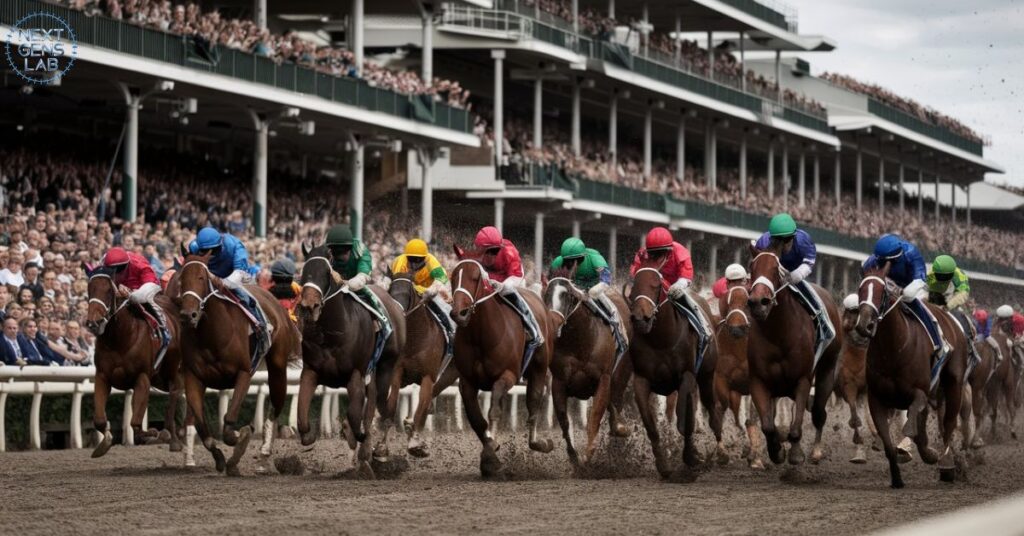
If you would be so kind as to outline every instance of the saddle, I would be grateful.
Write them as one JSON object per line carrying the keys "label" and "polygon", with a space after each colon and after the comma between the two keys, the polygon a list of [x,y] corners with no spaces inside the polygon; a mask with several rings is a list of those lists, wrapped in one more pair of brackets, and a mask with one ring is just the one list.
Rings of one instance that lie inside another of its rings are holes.
{"label": "saddle", "polygon": [[[159,338],[161,337],[159,321],[141,304],[132,304],[132,309],[142,317],[150,327],[151,333],[154,338]],[[159,307],[159,305],[155,305],[155,307]]]}

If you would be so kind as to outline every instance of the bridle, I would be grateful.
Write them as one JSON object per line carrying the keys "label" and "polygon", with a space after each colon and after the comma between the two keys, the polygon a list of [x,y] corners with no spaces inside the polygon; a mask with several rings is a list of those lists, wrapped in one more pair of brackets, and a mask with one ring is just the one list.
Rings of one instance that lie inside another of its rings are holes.
{"label": "bridle", "polygon": [[[583,299],[578,299],[574,307],[566,314],[563,313],[556,308],[549,308],[549,311],[557,315],[562,318],[562,323],[565,324],[572,315],[579,309],[583,302]],[[548,280],[548,284],[549,286],[557,282],[563,282],[570,288],[571,294],[582,295],[582,290],[575,286],[573,282],[567,278],[559,276]]]}
{"label": "bridle", "polygon": [[190,296],[196,299],[199,303],[198,311],[203,311],[208,300],[212,297],[219,296],[219,292],[215,288],[212,281],[212,276],[206,263],[202,261],[197,261],[190,261],[181,266],[180,273],[184,273],[184,271],[188,266],[193,264],[201,266],[207,275],[208,289],[206,296],[201,296],[197,293],[190,290],[182,292],[181,295],[182,300],[186,297]]}
{"label": "bridle", "polygon": [[[404,310],[404,316],[408,317],[414,312],[423,307],[426,300],[420,297],[418,303],[407,310],[405,308],[401,303],[396,300],[394,300],[397,305]],[[410,279],[400,278],[394,278],[390,281],[392,286],[400,282],[409,285],[412,297],[417,295],[415,289],[415,282]],[[394,299],[393,295],[391,299]]]}
{"label": "bridle", "polygon": [[[658,302],[645,294],[640,294],[631,300],[631,306],[636,304],[637,301],[644,300],[648,301],[654,309],[652,316],[656,316],[661,306],[668,302],[667,294],[665,299]],[[661,295],[665,292],[663,283],[664,277],[658,269],[651,267],[644,267],[638,269],[633,276],[634,282],[638,275],[646,271],[652,272],[658,276],[659,284],[658,283],[659,292],[658,294],[659,300]]]}
{"label": "bridle", "polygon": [[[868,283],[878,283],[883,289],[879,307],[874,304],[874,296],[875,286],[868,286],[868,294],[866,299],[860,301],[860,305],[867,305],[875,312],[876,320],[880,322],[886,316],[900,304],[899,300],[892,300],[892,304],[886,307],[886,301],[888,297],[886,290],[888,287],[886,280],[878,276],[865,276],[862,280],[858,288],[858,293]],[[880,312],[880,307],[885,310]]]}
{"label": "bridle", "polygon": [[[328,277],[328,287],[327,292],[319,285],[311,281],[306,282],[301,286],[312,288],[320,294],[322,305],[328,301],[342,292],[345,286],[339,286],[337,289],[331,290],[334,283],[330,275]],[[306,259],[303,271],[305,271],[305,267],[314,261],[321,261],[327,264],[329,274],[333,273],[333,267],[329,259],[323,256],[316,256]]]}
{"label": "bridle", "polygon": [[776,289],[774,284],[771,280],[764,276],[759,276],[750,287],[751,291],[759,285],[767,287],[771,293],[771,301],[772,305],[777,304],[777,294],[790,285],[786,273],[781,264],[779,257],[775,253],[768,251],[764,251],[755,256],[751,262],[751,267],[761,256],[769,256],[775,260],[777,266],[778,274],[785,282]]}
{"label": "bridle", "polygon": [[[730,308],[719,322],[719,326],[725,324],[732,315],[737,314],[741,316],[745,324],[749,326],[751,322],[746,312],[741,308],[734,309]],[[726,296],[726,304],[728,305],[731,301],[732,296],[734,291],[742,291],[746,297],[744,301],[749,300],[749,292],[745,285],[738,285],[736,286],[730,287]]]}
{"label": "bridle", "polygon": [[[469,310],[471,315],[477,306],[489,300],[499,293],[496,290],[480,299],[476,297],[481,288],[487,288],[484,283],[487,279],[487,274],[486,270],[481,263],[473,259],[465,259],[460,261],[453,267],[452,272],[458,271],[459,275],[455,290],[453,292],[453,297],[461,292],[469,296],[470,302]],[[475,291],[471,292],[462,286],[462,282],[464,273],[464,269],[459,269],[465,264],[475,265],[480,270],[480,278],[477,283]]]}
{"label": "bridle", "polygon": [[103,307],[104,311],[103,320],[105,324],[111,320],[115,315],[129,303],[129,300],[125,299],[119,305],[117,299],[117,288],[111,276],[105,273],[95,273],[88,278],[90,282],[95,278],[104,278],[110,281],[113,297],[112,301],[113,305],[108,305],[105,301],[91,296],[87,303],[95,303]]}

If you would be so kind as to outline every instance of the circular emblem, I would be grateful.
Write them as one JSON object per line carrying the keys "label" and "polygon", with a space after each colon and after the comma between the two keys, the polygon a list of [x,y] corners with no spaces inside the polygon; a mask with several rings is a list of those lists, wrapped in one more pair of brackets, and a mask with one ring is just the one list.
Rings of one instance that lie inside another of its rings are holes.
{"label": "circular emblem", "polygon": [[54,14],[41,12],[35,12],[27,15],[14,24],[7,35],[6,54],[9,65],[16,74],[30,83],[44,85],[58,83],[72,66],[77,56],[78,47],[74,32],[68,23],[62,18]]}

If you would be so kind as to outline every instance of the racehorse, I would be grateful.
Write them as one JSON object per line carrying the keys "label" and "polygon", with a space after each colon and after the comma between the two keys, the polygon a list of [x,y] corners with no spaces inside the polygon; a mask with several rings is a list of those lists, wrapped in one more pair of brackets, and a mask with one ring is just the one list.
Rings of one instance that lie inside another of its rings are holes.
{"label": "racehorse", "polygon": [[[850,412],[849,426],[853,431],[854,454],[849,461],[855,464],[862,464],[867,463],[867,451],[862,430],[864,423],[861,417],[861,401],[866,398],[867,392],[865,374],[867,346],[863,344],[858,344],[848,335],[855,329],[858,316],[858,309],[844,309],[842,316],[842,330],[845,335],[835,389],[840,398],[848,405]],[[867,437],[874,437],[873,429]]]}
{"label": "racehorse", "polygon": [[944,446],[941,456],[928,446],[927,419],[931,386],[933,344],[927,332],[903,306],[894,284],[885,280],[892,264],[886,263],[883,267],[866,271],[858,289],[859,309],[855,332],[850,335],[863,344],[867,340],[866,384],[869,409],[876,429],[880,435],[889,464],[892,488],[898,489],[904,486],[889,426],[892,409],[908,409],[907,420],[902,433],[916,442],[921,460],[929,464],[939,463],[940,479],[951,482],[954,477],[955,465],[952,442],[960,410],[964,375],[966,367],[967,342],[957,322],[939,307],[928,305],[952,345],[947,361],[940,374],[937,394],[946,405],[939,420]]}
{"label": "racehorse", "polygon": [[[251,426],[236,427],[239,412],[248,392],[254,368],[250,338],[250,320],[223,281],[209,271],[207,265],[210,255],[192,255],[182,247],[183,264],[177,275],[182,329],[182,347],[187,401],[194,416],[198,433],[205,447],[212,453],[217,471],[235,476],[239,474],[237,466],[248,445],[252,430]],[[287,368],[289,360],[298,352],[298,333],[292,326],[288,313],[270,293],[256,285],[246,285],[246,289],[260,305],[271,330],[271,344],[262,360],[267,370],[272,412],[263,424],[263,439],[257,472],[266,472],[265,463],[272,451],[274,425],[284,406],[287,386]],[[226,460],[214,441],[206,422],[204,410],[204,396],[207,388],[234,390],[223,424],[222,439],[226,445],[234,447],[231,457]]]}
{"label": "racehorse", "polygon": [[[810,461],[817,462],[823,458],[822,436],[827,417],[826,404],[832,393],[835,379],[834,373],[842,346],[843,334],[839,331],[815,364],[815,327],[809,314],[799,302],[796,291],[788,290],[788,274],[780,265],[781,245],[761,251],[751,246],[751,278],[755,281],[751,286],[749,305],[753,318],[749,339],[750,388],[752,397],[759,413],[769,456],[776,465],[783,462],[782,444],[775,424],[775,398],[788,397],[794,400],[793,416],[788,435],[790,446],[788,462],[793,465],[803,464],[806,457],[800,444],[805,410],[808,406],[812,384],[815,391],[810,407],[816,435]],[[834,327],[840,325],[839,312],[830,294],[817,285],[811,285],[819,297]]]}
{"label": "racehorse", "polygon": [[[347,289],[344,279],[332,269],[327,246],[323,244],[307,249],[304,243],[302,249],[305,260],[301,273],[302,293],[296,311],[302,333],[302,356],[304,365],[300,378],[298,414],[298,428],[303,446],[311,445],[316,441],[318,429],[310,429],[309,409],[317,387],[346,388],[349,402],[347,412],[349,447],[356,451],[357,473],[366,478],[376,477],[370,465],[371,453],[370,430],[377,408],[384,408],[394,366],[405,345],[405,320],[399,307],[380,286],[368,286],[387,308],[394,330],[385,344],[381,355],[372,372],[370,368],[376,339],[375,316]],[[390,423],[384,423],[385,431]]]}
{"label": "racehorse", "polygon": [[1015,427],[1015,422],[1017,406],[1016,401],[1016,390],[1020,373],[1014,363],[1011,344],[1012,326],[1010,319],[998,319],[992,326],[992,337],[998,342],[1003,359],[997,365],[991,378],[985,388],[987,404],[990,413],[991,427],[990,437],[995,439],[999,402],[1004,402],[1008,415],[1010,432],[1013,439],[1017,438]]}
{"label": "racehorse", "polygon": [[[702,365],[697,367],[697,350],[698,336],[682,312],[673,304],[667,295],[660,269],[664,262],[648,259],[637,269],[629,296],[630,310],[636,333],[631,343],[630,352],[634,369],[634,392],[639,411],[654,453],[656,469],[663,478],[671,476],[672,472],[660,442],[656,414],[651,402],[651,392],[666,396],[677,390],[679,394],[675,409],[677,430],[684,436],[683,462],[688,468],[697,465],[700,460],[694,441],[696,398],[698,391],[702,402],[709,412],[709,423],[717,442],[721,442],[722,425],[720,412],[716,411],[714,380],[717,358],[717,348],[714,340],[708,342]],[[712,318],[710,309],[703,298],[692,296],[708,319]],[[676,475],[690,481],[693,475],[681,469]]]}
{"label": "racehorse", "polygon": [[156,435],[141,428],[148,404],[151,385],[169,393],[164,425],[170,435],[170,451],[180,451],[182,447],[178,438],[176,421],[177,405],[183,389],[183,379],[181,373],[181,339],[176,307],[170,298],[161,294],[155,300],[164,311],[170,336],[170,342],[159,368],[154,368],[161,343],[141,311],[141,307],[131,306],[127,299],[118,300],[111,272],[101,267],[93,269],[83,265],[89,279],[87,288],[89,303],[85,325],[96,337],[94,360],[96,369],[94,395],[94,427],[103,437],[92,453],[93,458],[104,456],[113,443],[106,415],[106,404],[112,387],[123,391],[133,389],[131,425],[136,441],[140,444]]}
{"label": "racehorse", "polygon": [[[552,315],[556,337],[551,365],[553,406],[565,439],[567,452],[574,467],[582,464],[572,440],[572,433],[567,411],[567,400],[569,396],[582,400],[593,397],[587,424],[587,442],[582,458],[583,465],[592,459],[596,446],[596,439],[605,411],[609,414],[611,435],[625,438],[630,434],[622,421],[621,411],[624,396],[632,371],[632,364],[627,354],[616,360],[617,345],[610,327],[591,308],[590,297],[573,283],[576,266],[572,270],[560,269],[551,273],[544,292],[544,303]],[[618,310],[619,318],[626,318],[629,312],[621,293],[609,288],[608,297]],[[632,326],[628,323],[622,327],[628,340],[632,339]]]}
{"label": "racehorse", "polygon": [[[526,379],[529,444],[531,450],[546,453],[553,451],[553,441],[538,438],[538,418],[543,402],[554,342],[554,329],[540,296],[525,289],[519,290],[536,318],[545,343],[537,348],[524,373],[523,365],[528,339],[521,317],[510,307],[500,303],[501,298],[489,283],[486,270],[476,257],[454,245],[459,261],[452,270],[450,276],[453,298],[452,318],[458,326],[455,339],[454,363],[459,373],[460,394],[471,426],[482,444],[480,471],[484,478],[500,477],[501,464],[496,454],[499,445],[494,437],[503,402],[509,390],[518,383],[521,373]],[[492,392],[488,418],[484,418],[478,398],[480,390]]]}
{"label": "racehorse", "polygon": [[427,299],[417,294],[411,273],[392,273],[388,272],[391,282],[388,292],[403,311],[406,324],[406,344],[395,365],[382,416],[386,421],[393,420],[396,412],[401,387],[417,382],[420,387],[415,413],[408,431],[408,452],[415,457],[425,457],[429,455],[426,443],[420,436],[433,399],[458,379],[456,367],[448,366],[442,371],[446,341],[443,329],[433,317],[427,306]]}
{"label": "racehorse", "polygon": [[[745,281],[729,281],[726,293],[719,298],[719,309],[721,316],[716,328],[716,340],[718,352],[718,359],[715,371],[715,387],[718,412],[723,417],[726,409],[731,409],[737,428],[745,429],[750,445],[747,462],[751,469],[764,469],[764,463],[761,457],[762,437],[753,415],[753,407],[749,397],[748,333],[750,326],[748,303],[749,293]],[[716,456],[721,461],[729,460],[724,445],[720,440],[716,448]],[[747,396],[747,421],[741,425],[740,420],[741,406]]]}
{"label": "racehorse", "polygon": [[[987,342],[975,344],[980,361],[973,370],[968,378],[969,398],[965,392],[964,406],[971,409],[971,415],[962,415],[961,420],[963,428],[964,444],[974,448],[980,448],[984,446],[984,442],[981,436],[981,426],[984,421],[986,407],[987,387],[996,370],[997,351]],[[973,428],[970,420],[973,415]]]}

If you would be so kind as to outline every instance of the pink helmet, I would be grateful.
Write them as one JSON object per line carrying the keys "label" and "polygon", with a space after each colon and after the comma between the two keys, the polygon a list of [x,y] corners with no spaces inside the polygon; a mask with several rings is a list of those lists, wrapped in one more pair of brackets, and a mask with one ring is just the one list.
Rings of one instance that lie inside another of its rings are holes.
{"label": "pink helmet", "polygon": [[648,250],[664,249],[672,247],[674,241],[671,232],[667,229],[663,227],[655,227],[648,232],[645,241],[645,248]]}
{"label": "pink helmet", "polygon": [[488,226],[481,229],[477,234],[474,241],[474,245],[478,250],[483,250],[502,246],[503,238],[500,231],[495,226]]}

